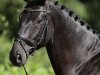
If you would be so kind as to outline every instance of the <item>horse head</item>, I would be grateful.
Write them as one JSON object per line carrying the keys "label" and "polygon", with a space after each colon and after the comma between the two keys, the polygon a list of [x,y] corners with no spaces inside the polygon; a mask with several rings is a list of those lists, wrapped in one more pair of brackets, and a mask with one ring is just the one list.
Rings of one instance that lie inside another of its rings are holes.
{"label": "horse head", "polygon": [[50,21],[50,15],[49,17],[50,11],[48,11],[49,7],[46,4],[46,0],[24,0],[28,3],[27,4],[23,12],[21,13],[20,18],[19,17],[21,27],[15,40],[11,51],[10,54],[10,59],[12,63],[16,66],[20,66],[19,67],[25,64],[26,60],[29,56],[30,55],[32,55],[36,50],[45,45],[47,45],[45,44],[49,41],[50,37],[49,37],[51,33],[50,29],[50,25],[48,27],[48,23],[51,24],[49,23]]}

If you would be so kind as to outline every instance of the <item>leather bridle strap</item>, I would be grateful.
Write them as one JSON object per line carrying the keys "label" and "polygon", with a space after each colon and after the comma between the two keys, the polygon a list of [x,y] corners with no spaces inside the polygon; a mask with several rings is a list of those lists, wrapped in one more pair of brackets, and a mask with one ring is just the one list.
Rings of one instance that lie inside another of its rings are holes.
{"label": "leather bridle strap", "polygon": [[19,40],[20,40],[24,41],[26,44],[32,47],[36,45],[32,43],[32,42],[25,38],[20,36],[19,34],[17,38]]}
{"label": "leather bridle strap", "polygon": [[16,39],[16,41],[18,41],[24,50],[28,58],[28,55],[26,51],[21,42],[22,41],[23,41],[28,45],[32,47],[34,50],[37,46],[38,45],[39,45],[41,41],[42,34],[44,34],[45,30],[46,32],[48,22],[48,18],[47,20],[48,16],[47,18],[48,12],[51,12],[46,9],[46,10],[37,9],[35,10],[29,8],[25,8],[26,11],[31,12],[37,12],[35,11],[40,12],[46,12],[46,15],[43,26],[40,30],[38,35],[36,37],[36,42],[35,40],[34,45],[32,42],[25,38],[19,35],[21,34],[18,34],[18,37]]}
{"label": "leather bridle strap", "polygon": [[24,8],[24,10],[26,10],[28,12],[46,12],[50,13],[50,11],[46,10],[38,9],[34,10],[30,8]]}
{"label": "leather bridle strap", "polygon": [[18,41],[23,49],[26,55],[26,58],[28,58],[28,54],[27,54],[26,50],[22,44],[21,39],[22,41],[22,39],[18,37],[14,40],[17,41]]}

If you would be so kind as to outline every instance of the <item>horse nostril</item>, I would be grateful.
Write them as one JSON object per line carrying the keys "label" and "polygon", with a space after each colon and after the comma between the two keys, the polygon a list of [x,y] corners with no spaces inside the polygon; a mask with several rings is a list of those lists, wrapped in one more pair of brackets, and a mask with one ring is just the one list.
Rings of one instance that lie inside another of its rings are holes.
{"label": "horse nostril", "polygon": [[18,54],[17,57],[17,63],[21,63],[22,62],[22,58],[20,54]]}

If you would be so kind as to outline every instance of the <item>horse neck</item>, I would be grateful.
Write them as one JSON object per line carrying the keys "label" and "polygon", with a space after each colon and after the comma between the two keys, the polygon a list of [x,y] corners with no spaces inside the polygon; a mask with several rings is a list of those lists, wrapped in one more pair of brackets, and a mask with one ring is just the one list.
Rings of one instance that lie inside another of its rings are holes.
{"label": "horse neck", "polygon": [[51,1],[50,6],[51,14],[53,25],[54,33],[52,38],[49,42],[46,47],[47,47],[48,54],[51,61],[51,63],[53,67],[56,74],[57,75],[76,75],[77,71],[76,70],[80,68],[83,64],[84,63],[88,61],[94,56],[98,53],[99,53],[100,49],[98,52],[99,46],[99,41],[98,37],[91,32],[87,30],[86,26],[81,26],[81,23],[77,21],[76,22],[74,18],[69,16],[69,11],[66,9],[62,10],[61,11],[60,6],[55,6]]}

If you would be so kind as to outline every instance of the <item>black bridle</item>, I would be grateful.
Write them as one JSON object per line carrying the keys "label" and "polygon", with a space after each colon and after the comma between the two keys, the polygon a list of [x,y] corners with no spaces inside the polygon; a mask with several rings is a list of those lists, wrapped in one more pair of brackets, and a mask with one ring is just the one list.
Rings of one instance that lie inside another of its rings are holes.
{"label": "black bridle", "polygon": [[[38,9],[35,10],[28,8],[23,9],[29,13],[32,12],[46,12],[46,14],[43,26],[42,27],[39,32],[39,34],[35,37],[40,39],[38,39],[34,42],[36,43],[34,43],[29,40],[25,38],[19,34],[18,35],[15,40],[15,41],[19,42],[24,51],[26,55],[26,57],[27,59],[29,55],[32,55],[34,54],[36,50],[35,50],[39,44],[40,44],[42,39],[41,38],[43,35],[44,34],[46,34],[45,37],[46,38],[47,33],[46,35],[47,31],[48,19],[48,13],[49,13],[51,12],[47,10],[47,8],[46,6],[46,10]],[[22,43],[22,41],[26,43],[28,45],[32,47],[31,51],[29,51],[29,54],[27,52]],[[28,75],[28,74],[24,66],[25,65],[23,65],[26,75]]]}
{"label": "black bridle", "polygon": [[[48,12],[51,12],[46,9],[46,10],[37,9],[35,10],[28,8],[23,9],[26,10],[28,12],[46,12],[45,20],[43,25],[39,32],[39,34],[35,37],[38,38],[35,42],[36,43],[34,43],[20,35],[19,33],[17,37],[15,40],[16,41],[18,41],[22,47],[25,53],[26,53],[26,55],[27,59],[29,55],[33,55],[36,50],[35,50],[37,46],[41,43],[41,40],[42,34],[46,33],[47,29],[48,21]],[[28,54],[27,54],[26,50],[23,45],[22,42],[23,41],[28,45],[32,47],[32,51]]]}

